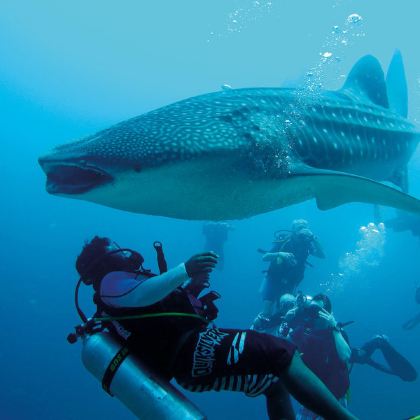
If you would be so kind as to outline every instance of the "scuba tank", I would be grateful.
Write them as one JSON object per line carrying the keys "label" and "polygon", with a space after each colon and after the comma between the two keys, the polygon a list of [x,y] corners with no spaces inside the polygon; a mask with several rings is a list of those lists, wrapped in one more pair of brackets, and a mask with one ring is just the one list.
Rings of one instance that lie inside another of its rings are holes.
{"label": "scuba tank", "polygon": [[138,418],[146,420],[200,420],[205,418],[198,408],[170,383],[161,379],[155,374],[137,358],[129,353],[126,347],[119,340],[109,333],[101,332],[86,333],[82,338],[82,361],[86,369],[101,382],[104,389],[111,395],[116,397]]}
{"label": "scuba tank", "polygon": [[[115,334],[103,331],[106,327],[100,318],[92,318],[88,319],[79,306],[78,297],[79,288],[83,280],[81,276],[76,286],[75,293],[75,305],[78,313],[83,323],[75,327],[75,331],[67,336],[67,340],[71,345],[81,339],[82,343],[82,362],[86,369],[102,383],[102,387],[109,395],[114,396],[122,402],[137,418],[145,420],[206,420],[205,415],[175,387],[168,381],[161,378],[129,351],[124,342]],[[159,268],[161,273],[166,271],[167,267],[161,243],[155,241],[154,246],[157,252]],[[125,251],[125,249],[120,249],[109,253]]]}

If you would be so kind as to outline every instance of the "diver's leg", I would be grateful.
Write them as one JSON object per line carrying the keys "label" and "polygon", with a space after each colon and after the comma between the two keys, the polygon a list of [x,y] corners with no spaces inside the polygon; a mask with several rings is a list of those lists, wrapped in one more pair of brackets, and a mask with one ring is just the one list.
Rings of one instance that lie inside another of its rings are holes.
{"label": "diver's leg", "polygon": [[263,308],[262,313],[264,317],[270,318],[272,315],[274,311],[275,301],[273,300],[264,300],[263,303]]}
{"label": "diver's leg", "polygon": [[289,366],[283,373],[281,377],[286,388],[293,396],[297,400],[306,407],[328,420],[344,420],[357,419],[345,409],[327,388],[323,382],[305,365],[299,355],[296,352]]}
{"label": "diver's leg", "polygon": [[258,314],[253,323],[251,327],[251,329],[261,332],[266,332],[269,322],[274,311],[274,308],[275,302],[270,300],[264,300],[263,303],[263,307],[262,311]]}
{"label": "diver's leg", "polygon": [[417,373],[415,369],[407,359],[403,356],[391,345],[387,339],[382,336],[382,341],[379,347],[392,372],[393,373],[398,376],[405,381],[415,381],[417,377]]}
{"label": "diver's leg", "polygon": [[[247,396],[254,397],[266,392],[279,381],[283,383],[286,389],[300,402],[311,410],[327,419],[342,420],[356,419],[344,409],[321,381],[304,365],[296,351],[296,347],[288,341],[280,338],[250,330],[237,330],[210,328],[193,335],[182,348],[176,362],[174,376],[180,385],[192,391],[205,389],[239,391],[244,392]],[[269,398],[275,398],[267,402],[267,407],[270,411],[271,420],[282,419],[275,413],[281,413],[287,420],[291,410],[290,401],[278,387],[276,394],[275,387]]]}
{"label": "diver's leg", "polygon": [[265,394],[266,398],[267,413],[270,420],[284,419],[285,420],[295,420],[295,414],[291,403],[289,394],[281,382],[277,382],[276,384],[273,384]]}

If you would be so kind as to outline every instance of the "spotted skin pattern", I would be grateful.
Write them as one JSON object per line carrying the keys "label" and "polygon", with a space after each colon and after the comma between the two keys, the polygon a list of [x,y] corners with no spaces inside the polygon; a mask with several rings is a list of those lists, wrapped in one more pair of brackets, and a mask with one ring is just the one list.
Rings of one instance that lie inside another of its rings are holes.
{"label": "spotted skin pattern", "polygon": [[223,91],[190,98],[128,120],[74,143],[56,148],[56,154],[65,157],[73,154],[98,163],[142,169],[176,161],[189,160],[204,156],[236,153],[261,176],[287,176],[289,163],[299,161],[311,167],[345,171],[352,167],[352,173],[384,181],[408,161],[416,146],[419,136],[414,127],[409,121],[382,107],[369,103],[357,102],[342,93],[330,92],[306,97],[302,91],[292,89],[270,88],[255,88]]}

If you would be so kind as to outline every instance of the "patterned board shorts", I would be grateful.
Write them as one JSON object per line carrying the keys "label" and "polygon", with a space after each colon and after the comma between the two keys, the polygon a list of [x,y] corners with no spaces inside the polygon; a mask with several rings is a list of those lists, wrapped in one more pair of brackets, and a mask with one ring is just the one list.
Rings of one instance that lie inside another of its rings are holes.
{"label": "patterned board shorts", "polygon": [[262,394],[273,384],[279,381],[282,371],[288,367],[295,352],[295,346],[287,340],[251,330],[241,330],[209,328],[191,336],[183,346],[176,361],[175,376],[178,383],[186,389],[195,392],[229,390],[243,392],[247,395],[253,397]]}

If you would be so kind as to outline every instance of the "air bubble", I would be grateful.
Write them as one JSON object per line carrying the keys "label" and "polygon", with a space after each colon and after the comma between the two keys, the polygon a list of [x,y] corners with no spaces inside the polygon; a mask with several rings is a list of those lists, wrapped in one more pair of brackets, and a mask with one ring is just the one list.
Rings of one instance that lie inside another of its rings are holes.
{"label": "air bubble", "polygon": [[348,23],[353,25],[360,24],[362,21],[363,20],[361,16],[356,13],[353,13],[347,17],[347,21]]}

